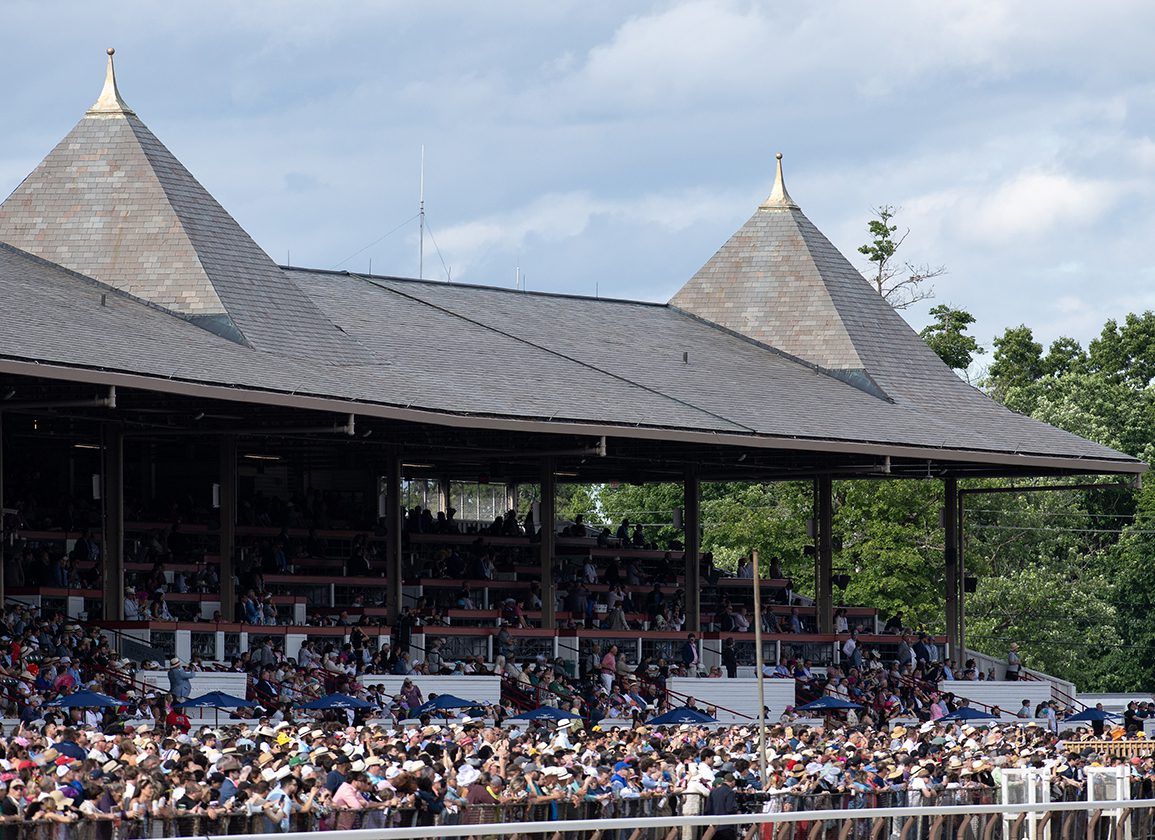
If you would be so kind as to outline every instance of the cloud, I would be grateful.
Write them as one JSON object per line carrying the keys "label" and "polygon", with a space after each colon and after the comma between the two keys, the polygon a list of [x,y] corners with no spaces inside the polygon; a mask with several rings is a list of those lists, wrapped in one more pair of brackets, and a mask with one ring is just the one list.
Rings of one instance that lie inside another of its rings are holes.
{"label": "cloud", "polygon": [[552,245],[583,236],[595,223],[602,222],[623,226],[660,228],[667,235],[677,233],[732,209],[741,199],[735,196],[698,189],[677,192],[646,195],[628,199],[601,197],[587,191],[562,192],[544,195],[519,208],[458,223],[436,234],[442,251],[453,265],[454,278],[467,276],[471,267],[491,253],[498,252],[515,256],[530,245]]}
{"label": "cloud", "polygon": [[1082,179],[1066,174],[1035,171],[1021,172],[987,194],[972,194],[961,197],[956,206],[960,228],[980,240],[990,242],[1007,242],[1019,237],[1039,237],[1073,225],[1091,224],[1101,218],[1120,196],[1121,190],[1119,185],[1103,180]]}

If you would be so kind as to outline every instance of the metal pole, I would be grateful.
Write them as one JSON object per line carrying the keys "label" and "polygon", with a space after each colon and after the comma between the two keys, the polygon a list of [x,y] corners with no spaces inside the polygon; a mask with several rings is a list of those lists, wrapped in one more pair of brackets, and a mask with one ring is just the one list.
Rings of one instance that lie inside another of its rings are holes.
{"label": "metal pole", "polygon": [[387,478],[385,527],[387,535],[386,553],[387,561],[387,602],[388,615],[391,626],[395,627],[403,612],[402,514],[401,505],[402,478],[401,473],[401,456],[395,452],[389,457]]}
{"label": "metal pole", "polygon": [[121,427],[105,423],[102,428],[102,465],[101,490],[103,513],[103,597],[104,603],[103,618],[107,621],[124,621],[124,505],[123,466],[124,433]]}
{"label": "metal pole", "polygon": [[956,560],[959,585],[959,592],[957,622],[957,629],[958,642],[961,656],[965,659],[966,641],[965,596],[966,567],[964,553],[965,540],[963,527],[965,510],[964,503],[964,493],[960,491],[957,495],[956,544]]}
{"label": "metal pole", "polygon": [[754,550],[751,557],[753,569],[755,651],[757,688],[759,709],[758,714],[758,741],[759,747],[758,754],[760,783],[764,790],[766,782],[766,716],[765,712],[762,635],[761,585],[758,551]]}
{"label": "metal pole", "polygon": [[555,459],[549,455],[541,460],[541,493],[539,506],[541,599],[542,603],[542,629],[551,629],[555,627],[556,589],[553,572],[556,509],[556,492]]}
{"label": "metal pole", "polygon": [[6,604],[6,574],[7,568],[6,549],[7,535],[5,529],[5,516],[4,507],[5,495],[4,472],[4,437],[3,433],[4,427],[4,414],[0,411],[0,609]]}
{"label": "metal pole", "polygon": [[235,540],[237,497],[237,445],[235,436],[227,435],[220,438],[219,453],[220,460],[219,473],[220,590],[220,612],[223,621],[232,622],[237,618],[235,612],[237,601],[235,591]]}
{"label": "metal pole", "polygon": [[814,484],[816,496],[817,527],[815,559],[816,563],[816,580],[815,584],[818,632],[825,634],[833,633],[833,594],[832,590],[833,550],[832,528],[833,504],[832,476],[828,474],[817,477]]}
{"label": "metal pole", "polygon": [[697,633],[701,631],[701,611],[700,512],[700,482],[694,467],[688,467],[685,474],[683,506],[684,558],[685,577],[684,582],[686,621],[686,630]]}
{"label": "metal pole", "polygon": [[944,504],[943,509],[945,588],[945,611],[947,636],[950,656],[956,659],[957,665],[962,663],[962,655],[959,647],[958,628],[958,614],[959,593],[961,589],[957,557],[957,542],[956,521],[958,501],[957,482],[956,478],[945,478],[944,483]]}

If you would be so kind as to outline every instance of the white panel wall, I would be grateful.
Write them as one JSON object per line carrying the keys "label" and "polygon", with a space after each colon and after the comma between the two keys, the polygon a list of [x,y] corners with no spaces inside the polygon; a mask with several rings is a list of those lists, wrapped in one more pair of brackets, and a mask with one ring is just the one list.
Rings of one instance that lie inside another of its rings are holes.
{"label": "white panel wall", "polygon": [[[410,678],[421,690],[423,697],[427,700],[431,694],[449,694],[468,700],[473,700],[489,705],[500,702],[500,678],[493,676],[432,676],[416,675]],[[373,675],[367,674],[360,677],[358,681],[367,686],[382,684],[387,692],[392,695],[399,693],[405,677],[388,675]]]}
{"label": "white panel wall", "polygon": [[1033,714],[1035,708],[1040,702],[1051,700],[1052,688],[1049,683],[1033,681],[944,681],[939,684],[940,690],[953,693],[957,697],[969,698],[976,707],[981,708],[978,704],[989,706],[998,705],[1004,712],[1006,717],[1014,717],[1021,706],[1023,698],[1029,700]]}
{"label": "white panel wall", "polygon": [[[670,678],[667,686],[679,696],[671,701],[677,706],[683,702],[680,694],[695,697],[697,707],[704,710],[708,706],[718,706],[718,721],[736,723],[747,722],[758,719],[758,703],[757,680],[753,678],[683,678]],[[795,680],[767,679],[764,682],[765,702],[770,711],[770,720],[776,720],[786,707],[795,705]],[[749,716],[745,718],[723,711],[722,707]]]}
{"label": "white panel wall", "polygon": [[[195,698],[212,691],[221,691],[237,697],[245,697],[247,688],[247,675],[243,673],[196,672],[191,682],[191,697]],[[143,670],[137,672],[137,679],[167,693],[170,686],[167,671],[149,671]]]}

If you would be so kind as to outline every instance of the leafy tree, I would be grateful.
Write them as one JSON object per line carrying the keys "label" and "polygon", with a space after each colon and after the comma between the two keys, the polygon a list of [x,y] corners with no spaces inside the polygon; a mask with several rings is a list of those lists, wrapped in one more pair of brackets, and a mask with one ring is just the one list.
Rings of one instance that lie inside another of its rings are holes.
{"label": "leafy tree", "polygon": [[1003,400],[1008,389],[1027,385],[1042,376],[1044,368],[1042,355],[1043,351],[1042,345],[1034,340],[1032,329],[1024,325],[1006,329],[1001,337],[996,337],[993,342],[994,348],[993,361],[987,373],[987,386],[996,399]]}
{"label": "leafy tree", "polygon": [[1127,691],[1149,690],[1155,683],[1155,624],[1150,620],[1155,604],[1155,526],[1155,485],[1148,483],[1140,495],[1134,523],[1119,541],[1112,554],[1111,570],[1114,583],[1111,600],[1115,613],[1114,628],[1118,638],[1115,648],[1104,646],[1110,668],[1115,678],[1112,688]]}
{"label": "leafy tree", "polygon": [[968,327],[976,321],[970,313],[960,309],[954,309],[946,305],[937,305],[929,311],[936,321],[923,329],[920,335],[932,350],[952,369],[965,371],[971,364],[975,356],[986,352],[978,344],[974,337],[966,334]]}
{"label": "leafy tree", "polygon": [[874,209],[874,217],[866,223],[872,240],[858,249],[873,265],[866,277],[873,284],[880,295],[895,309],[905,309],[920,301],[932,298],[934,294],[933,286],[929,281],[946,273],[945,266],[916,265],[909,262],[901,263],[896,260],[896,255],[909,234],[909,230],[897,236],[898,226],[892,223],[899,210],[895,206],[883,205]]}
{"label": "leafy tree", "polygon": [[1099,337],[1091,342],[1088,351],[1089,365],[1092,370],[1137,388],[1147,388],[1155,378],[1155,313],[1148,311],[1140,315],[1128,314],[1120,327],[1114,319],[1107,322]]}
{"label": "leafy tree", "polygon": [[1075,339],[1068,337],[1061,337],[1052,342],[1046,356],[1043,360],[1042,371],[1044,375],[1055,376],[1082,371],[1086,367],[1087,359],[1087,354]]}

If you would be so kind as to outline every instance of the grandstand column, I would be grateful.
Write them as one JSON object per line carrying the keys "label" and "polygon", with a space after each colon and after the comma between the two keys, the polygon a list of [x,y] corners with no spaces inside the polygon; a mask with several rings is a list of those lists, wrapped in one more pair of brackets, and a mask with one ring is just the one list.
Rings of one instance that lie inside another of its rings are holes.
{"label": "grandstand column", "polygon": [[541,460],[541,489],[539,509],[540,539],[540,561],[542,616],[542,628],[555,628],[556,588],[553,571],[553,560],[555,539],[556,497],[555,458],[546,457]]}
{"label": "grandstand column", "polygon": [[6,607],[6,573],[7,561],[5,553],[5,546],[7,539],[5,531],[5,512],[4,455],[3,412],[0,412],[0,608]]}
{"label": "grandstand column", "polygon": [[961,577],[958,560],[958,497],[957,478],[945,478],[944,483],[944,506],[943,510],[944,546],[944,557],[946,584],[945,602],[946,622],[946,631],[949,653],[960,665],[963,661],[962,652],[959,648],[959,627],[960,623],[959,598]]}
{"label": "grandstand column", "polygon": [[396,627],[403,610],[402,515],[401,499],[402,495],[401,456],[399,452],[393,452],[388,459],[385,524],[387,536],[386,551],[387,573],[387,599],[388,619],[391,626]]}
{"label": "grandstand column", "polygon": [[686,615],[686,629],[691,632],[701,632],[701,613],[700,512],[700,482],[695,467],[687,467],[684,481],[683,518],[685,558],[685,579],[684,583]]}
{"label": "grandstand column", "polygon": [[222,619],[227,622],[234,621],[237,600],[235,590],[235,536],[237,501],[237,447],[235,435],[225,435],[220,440],[219,496],[220,580],[220,609]]}
{"label": "grandstand column", "polygon": [[122,428],[113,424],[106,424],[102,426],[101,468],[101,497],[103,512],[103,536],[102,540],[103,562],[103,619],[113,621],[124,621],[124,498],[123,475],[124,435]]}
{"label": "grandstand column", "polygon": [[831,475],[824,475],[817,478],[814,483],[816,523],[815,564],[815,582],[817,623],[819,633],[832,633],[834,628],[833,619],[833,599],[832,586],[833,564],[833,541],[832,534],[833,502],[832,479]]}

